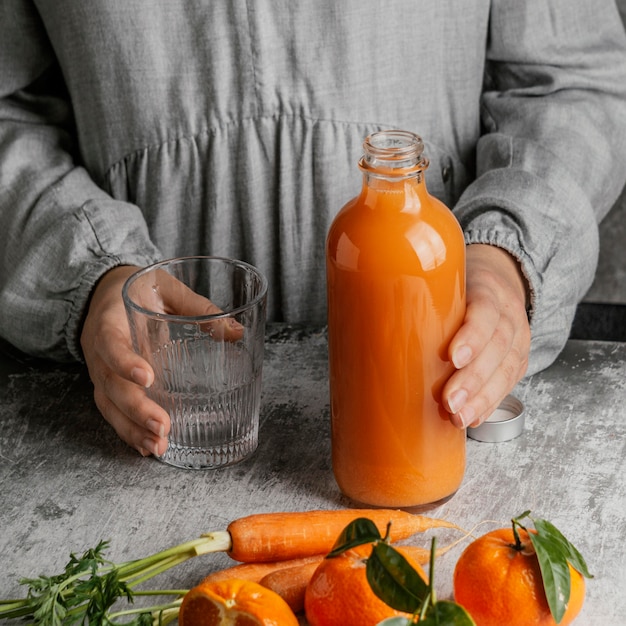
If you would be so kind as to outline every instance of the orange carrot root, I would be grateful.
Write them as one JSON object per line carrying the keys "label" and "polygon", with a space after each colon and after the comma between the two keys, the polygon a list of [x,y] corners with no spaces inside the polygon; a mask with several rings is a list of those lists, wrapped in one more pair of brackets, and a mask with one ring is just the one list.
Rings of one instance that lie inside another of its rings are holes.
{"label": "orange carrot root", "polygon": [[261,585],[275,592],[285,600],[295,614],[304,611],[304,600],[306,587],[316,569],[323,560],[323,556],[318,557],[314,557],[314,561],[305,564],[278,569],[266,575],[259,581]]}
{"label": "orange carrot root", "polygon": [[280,561],[314,555],[328,553],[343,530],[353,520],[360,517],[366,517],[375,523],[382,535],[386,534],[387,524],[391,521],[390,534],[391,541],[398,541],[433,528],[448,528],[461,530],[458,526],[445,520],[416,515],[401,510],[381,509],[341,509],[339,510],[318,510],[303,512],[291,512],[256,514],[241,518],[230,523],[227,529],[231,536],[232,546],[228,553],[234,560],[247,563],[254,562]]}
{"label": "orange carrot root", "polygon": [[201,583],[208,582],[214,582],[231,579],[235,578],[259,583],[264,578],[276,571],[288,568],[296,568],[305,566],[312,563],[316,566],[323,559],[325,555],[317,555],[302,558],[283,561],[252,563],[240,563],[236,565],[212,572],[202,579]]}

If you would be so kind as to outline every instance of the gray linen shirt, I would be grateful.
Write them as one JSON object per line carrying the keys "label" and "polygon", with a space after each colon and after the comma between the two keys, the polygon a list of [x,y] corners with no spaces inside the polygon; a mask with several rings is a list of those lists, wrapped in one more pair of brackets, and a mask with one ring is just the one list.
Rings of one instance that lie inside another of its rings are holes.
{"label": "gray linen shirt", "polygon": [[324,248],[326,233],[333,216],[361,187],[357,163],[365,135],[391,127],[414,131],[424,138],[431,163],[426,179],[429,190],[454,209],[468,241],[502,246],[518,258],[531,287],[533,340],[530,373],[551,363],[564,344],[576,305],[592,281],[598,251],[597,224],[618,196],[626,176],[626,38],[614,1],[554,0],[394,0],[211,0],[117,0],[2,0],[0,10],[0,334],[22,350],[57,359],[81,358],[78,336],[91,289],[104,271],[121,264],[144,264],[175,255],[206,254],[239,257],[258,266],[270,279],[269,319],[324,322],[326,314]]}

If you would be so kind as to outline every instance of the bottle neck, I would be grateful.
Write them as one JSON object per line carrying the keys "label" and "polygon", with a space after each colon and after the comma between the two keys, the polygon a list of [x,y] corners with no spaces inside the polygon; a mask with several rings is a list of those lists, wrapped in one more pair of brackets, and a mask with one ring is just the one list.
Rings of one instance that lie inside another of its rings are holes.
{"label": "bottle neck", "polygon": [[361,197],[363,206],[375,209],[410,211],[419,211],[427,195],[424,179],[424,172],[428,165],[428,161],[423,154],[423,143],[420,137],[410,132],[393,130],[377,132],[367,137],[363,145],[364,153],[359,162],[359,166],[364,176],[362,193]]}
{"label": "bottle neck", "polygon": [[422,139],[414,133],[398,130],[375,132],[366,138],[363,145],[364,153],[359,162],[359,167],[363,171],[366,183],[374,186],[379,181],[387,181],[392,184],[414,180],[417,184],[423,182],[424,172],[428,166],[428,160],[423,154],[424,145]]}

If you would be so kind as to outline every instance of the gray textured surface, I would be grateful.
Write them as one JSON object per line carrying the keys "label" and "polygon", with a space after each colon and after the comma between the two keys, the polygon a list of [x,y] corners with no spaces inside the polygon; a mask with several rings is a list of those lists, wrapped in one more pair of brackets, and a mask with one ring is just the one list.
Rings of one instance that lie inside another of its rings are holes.
{"label": "gray textured surface", "polygon": [[[80,552],[103,539],[112,540],[108,555],[116,561],[143,556],[211,530],[222,529],[235,517],[261,511],[336,508],[347,504],[338,493],[331,473],[325,332],[321,330],[271,326],[267,340],[260,446],[254,456],[240,465],[216,471],[193,472],[171,468],[151,459],[142,459],[120,442],[94,409],[89,382],[82,370],[0,358],[0,492],[3,496],[0,511],[0,598],[19,595],[18,577],[57,572],[65,564],[70,551]],[[626,397],[626,343],[570,341],[557,363],[516,390],[527,407],[525,434],[508,443],[490,444],[468,441],[468,469],[460,491],[447,503],[429,514],[444,516],[468,528],[483,520],[494,520],[478,528],[480,533],[508,524],[510,517],[528,508],[556,524],[587,558],[595,579],[589,582],[586,603],[577,624],[592,626],[626,624],[626,573],[623,542],[626,517],[626,423],[623,416]],[[206,573],[229,562],[224,555],[201,557],[159,579],[160,587],[189,587]],[[450,596],[452,571],[464,542],[439,560],[437,577],[440,598]],[[442,532],[439,544],[457,537]],[[429,538],[417,538],[416,542],[429,546]]]}

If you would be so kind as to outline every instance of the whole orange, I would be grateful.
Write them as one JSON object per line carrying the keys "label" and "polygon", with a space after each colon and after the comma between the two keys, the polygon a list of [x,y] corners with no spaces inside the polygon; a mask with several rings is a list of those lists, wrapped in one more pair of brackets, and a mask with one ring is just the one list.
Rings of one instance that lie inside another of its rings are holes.
{"label": "whole orange", "polygon": [[254,582],[235,579],[230,579],[214,582],[204,582],[191,589],[183,598],[178,616],[179,626],[298,626],[298,620],[284,600],[276,593]]}
{"label": "whole orange", "polygon": [[[364,544],[351,549],[334,558],[326,558],[317,568],[307,586],[305,597],[305,615],[310,626],[374,626],[384,619],[395,616],[407,616],[407,614],[396,611],[387,605],[374,594],[367,580],[366,573],[366,561],[372,550],[372,544]],[[405,557],[424,579],[427,579],[422,568],[410,555],[404,553]],[[397,547],[398,551],[402,553],[402,547]]]}
{"label": "whole orange", "polygon": [[[516,549],[512,528],[503,528],[488,533],[469,544],[460,557],[455,567],[453,583],[455,600],[468,611],[478,626],[555,626],[556,622],[551,615],[544,590],[542,577],[537,556],[525,530],[518,530],[522,546],[521,550]],[[582,575],[569,565],[571,580],[570,600],[559,626],[568,626],[581,610],[585,593],[585,583]]]}

